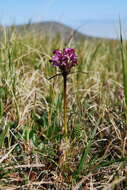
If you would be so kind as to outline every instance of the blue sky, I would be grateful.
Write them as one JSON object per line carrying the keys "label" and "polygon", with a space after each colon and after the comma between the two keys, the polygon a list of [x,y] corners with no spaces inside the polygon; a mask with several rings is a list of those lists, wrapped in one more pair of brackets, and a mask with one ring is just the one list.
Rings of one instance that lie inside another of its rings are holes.
{"label": "blue sky", "polygon": [[126,34],[127,14],[127,0],[70,0],[15,0],[0,0],[0,22],[7,25],[10,24],[16,24],[27,23],[30,19],[34,22],[39,21],[45,21],[49,20],[58,21],[79,29],[82,32],[91,35],[95,36],[110,37],[117,37],[119,32],[118,27],[119,26],[118,21],[120,16],[124,23],[124,30]]}

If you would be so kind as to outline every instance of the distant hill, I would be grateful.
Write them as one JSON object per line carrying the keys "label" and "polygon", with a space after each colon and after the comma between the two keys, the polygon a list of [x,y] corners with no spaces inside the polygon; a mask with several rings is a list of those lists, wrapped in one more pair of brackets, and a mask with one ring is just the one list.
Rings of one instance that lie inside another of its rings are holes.
{"label": "distant hill", "polygon": [[[17,32],[24,33],[31,32],[41,35],[50,35],[48,36],[53,37],[57,35],[58,35],[62,38],[64,39],[68,39],[72,37],[76,40],[79,40],[92,39],[92,37],[90,37],[79,32],[75,30],[70,27],[60,23],[56,22],[40,22],[36,23],[31,23],[23,25],[18,25],[14,26]],[[11,28],[13,27],[8,27],[9,31],[10,29]]]}

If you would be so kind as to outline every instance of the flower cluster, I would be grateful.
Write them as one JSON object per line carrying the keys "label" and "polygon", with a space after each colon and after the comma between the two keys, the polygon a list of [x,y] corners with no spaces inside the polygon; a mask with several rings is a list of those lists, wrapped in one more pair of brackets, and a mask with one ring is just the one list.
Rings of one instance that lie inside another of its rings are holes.
{"label": "flower cluster", "polygon": [[70,48],[67,48],[63,49],[63,51],[61,50],[55,50],[53,51],[54,57],[53,55],[50,61],[52,63],[54,64],[52,65],[59,67],[63,74],[67,74],[69,73],[71,68],[76,65],[78,64],[77,61],[77,56],[74,49]]}

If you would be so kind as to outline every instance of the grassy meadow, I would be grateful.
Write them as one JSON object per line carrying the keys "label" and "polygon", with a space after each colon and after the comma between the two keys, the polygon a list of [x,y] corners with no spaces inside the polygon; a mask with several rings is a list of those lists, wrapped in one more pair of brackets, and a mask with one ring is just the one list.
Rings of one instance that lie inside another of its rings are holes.
{"label": "grassy meadow", "polygon": [[[88,39],[76,42],[71,39],[67,41],[61,39],[59,35],[53,38],[29,32],[23,35],[14,31],[10,34],[4,30],[4,34],[1,38],[0,47],[0,190],[16,190],[20,189],[27,190],[44,190],[48,189],[57,190],[127,190],[127,112],[124,97],[123,73],[120,41],[100,39]],[[54,49],[62,49],[66,47],[74,48],[78,56],[78,65],[74,67],[68,77],[67,86],[67,95],[68,134],[69,146],[66,158],[61,167],[59,160],[62,150],[67,147],[61,147],[61,143],[63,139],[62,126],[63,128],[63,80],[62,76],[51,77],[59,72],[57,68],[52,66],[49,60]],[[124,56],[126,53],[126,48],[124,48]],[[126,46],[126,41],[123,45]]]}

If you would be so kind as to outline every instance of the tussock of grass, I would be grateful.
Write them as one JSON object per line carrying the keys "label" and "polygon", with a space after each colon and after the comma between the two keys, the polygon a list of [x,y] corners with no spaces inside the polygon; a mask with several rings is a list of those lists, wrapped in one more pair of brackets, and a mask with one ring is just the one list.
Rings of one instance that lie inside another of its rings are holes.
{"label": "tussock of grass", "polygon": [[[1,41],[0,54],[0,160],[3,160],[0,164],[0,183],[3,188],[9,186],[16,187],[20,189],[65,189],[93,189],[104,189],[108,188],[121,190],[127,188],[127,184],[126,180],[127,174],[126,166],[127,160],[127,148],[126,144],[127,134],[126,113],[124,98],[124,93],[122,79],[122,66],[120,56],[120,43],[116,41],[101,40],[95,41],[73,42],[69,45],[77,50],[79,61],[78,66],[74,68],[73,73],[69,75],[68,86],[68,124],[70,147],[64,168],[60,168],[58,161],[60,156],[59,147],[62,137],[63,109],[62,77],[58,76],[48,80],[52,76],[56,74],[57,70],[50,65],[49,60],[52,50],[64,48],[65,42],[58,37],[51,39],[48,37],[38,36],[33,34],[29,34],[22,36],[13,31],[9,38],[6,32]],[[36,166],[29,169],[28,164]],[[10,151],[14,145],[16,147]],[[20,168],[22,165],[27,167]]]}

